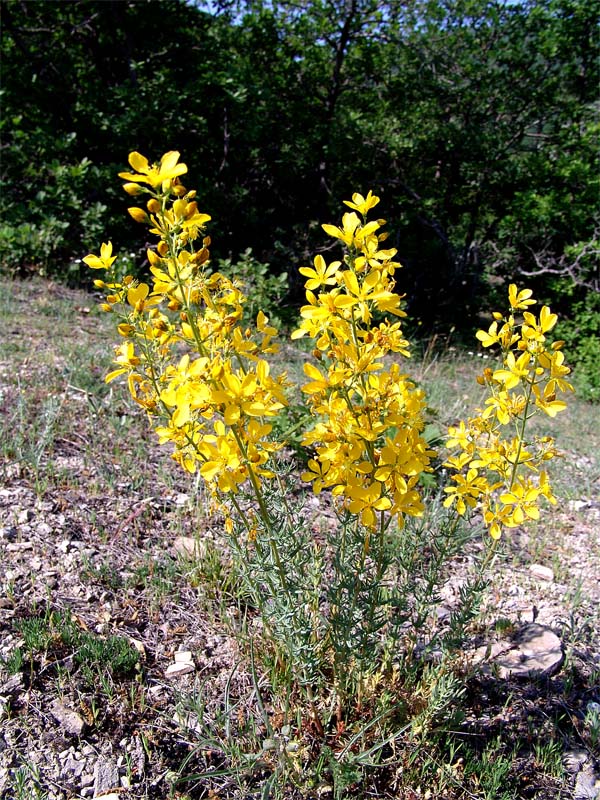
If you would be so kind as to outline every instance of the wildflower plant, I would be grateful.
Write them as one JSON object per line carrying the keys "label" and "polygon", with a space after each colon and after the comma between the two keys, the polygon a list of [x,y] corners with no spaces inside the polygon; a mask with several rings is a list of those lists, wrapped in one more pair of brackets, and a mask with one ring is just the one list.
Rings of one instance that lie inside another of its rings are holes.
{"label": "wildflower plant", "polygon": [[[120,173],[126,193],[145,202],[128,210],[134,220],[148,227],[157,242],[147,253],[151,277],[148,284],[120,274],[110,241],[83,261],[106,274],[94,284],[106,293],[102,309],[115,315],[121,342],[115,350],[115,367],[105,379],[125,378],[133,400],[146,412],[161,444],[171,445],[173,457],[186,472],[201,475],[214,509],[224,516],[224,526],[245,590],[260,615],[263,665],[272,664],[272,687],[287,686],[282,706],[306,709],[308,728],[331,757],[331,773],[338,774],[342,756],[352,759],[361,745],[369,755],[364,764],[383,758],[410,717],[401,698],[410,690],[418,699],[418,730],[434,724],[461,692],[443,657],[440,667],[425,662],[426,654],[460,645],[483,585],[479,574],[461,594],[461,604],[449,620],[445,634],[428,630],[449,560],[461,553],[467,535],[459,517],[476,508],[495,541],[502,530],[538,517],[541,498],[554,502],[545,465],[557,453],[550,438],[527,438],[527,423],[536,410],[554,416],[566,407],[558,394],[570,390],[560,342],[550,345],[546,339],[557,319],[545,305],[535,317],[531,291],[509,287],[510,314],[495,314],[490,329],[476,334],[485,347],[501,346],[503,365],[480,376],[490,395],[476,416],[449,429],[451,483],[442,506],[434,496],[424,497],[423,476],[432,471],[435,455],[424,437],[426,397],[400,366],[411,350],[402,330],[403,297],[395,292],[396,250],[385,247],[384,219],[369,219],[380,198],[354,193],[340,226],[323,225],[324,231],[343,246],[341,257],[328,263],[321,254],[299,272],[306,278],[306,300],[292,338],[309,340],[312,357],[303,367],[307,380],[301,387],[311,419],[301,439],[310,454],[301,479],[318,495],[328,496],[338,524],[311,525],[292,497],[283,441],[274,436],[274,422],[289,402],[287,375],[274,373],[270,364],[277,332],[261,310],[252,326],[243,319],[246,300],[240,281],[212,269],[205,226],[210,220],[180,181],[188,170],[173,150],[154,165],[135,151],[128,156],[132,171]],[[288,764],[294,770],[302,760],[302,751]]]}
{"label": "wildflower plant", "polygon": [[537,317],[528,309],[536,303],[529,289],[518,290],[515,284],[509,286],[509,311],[505,316],[494,311],[494,320],[487,331],[479,330],[476,335],[484,347],[501,346],[502,364],[497,370],[487,367],[477,381],[488,389],[488,397],[476,416],[449,428],[448,447],[457,451],[444,464],[451,469],[453,485],[444,489],[448,496],[444,503],[447,507],[455,503],[459,514],[465,514],[469,508],[480,508],[484,523],[493,539],[498,539],[503,528],[514,528],[529,520],[537,520],[540,515],[540,502],[542,498],[556,504],[545,467],[550,460],[558,455],[553,439],[547,436],[527,438],[527,426],[531,417],[539,411],[551,417],[566,409],[566,403],[559,395],[574,390],[565,377],[571,372],[565,363],[562,341],[548,343],[548,335],[557,323],[557,317],[545,304]]}

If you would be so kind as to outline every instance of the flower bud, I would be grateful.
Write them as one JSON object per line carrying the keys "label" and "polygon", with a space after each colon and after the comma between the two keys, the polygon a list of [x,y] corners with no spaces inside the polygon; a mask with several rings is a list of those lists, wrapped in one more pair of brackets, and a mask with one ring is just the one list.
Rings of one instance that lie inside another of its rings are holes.
{"label": "flower bud", "polygon": [[157,213],[159,212],[161,208],[160,204],[156,198],[152,198],[147,202],[147,206],[148,210],[152,213]]}
{"label": "flower bud", "polygon": [[161,258],[157,253],[150,249],[147,249],[147,259],[151,266],[156,266],[161,263]]}
{"label": "flower bud", "polygon": [[131,207],[127,209],[130,215],[136,222],[143,223],[149,223],[149,217],[143,209],[136,207]]}
{"label": "flower bud", "polygon": [[137,183],[124,183],[123,188],[129,195],[134,196],[141,194],[145,190]]}

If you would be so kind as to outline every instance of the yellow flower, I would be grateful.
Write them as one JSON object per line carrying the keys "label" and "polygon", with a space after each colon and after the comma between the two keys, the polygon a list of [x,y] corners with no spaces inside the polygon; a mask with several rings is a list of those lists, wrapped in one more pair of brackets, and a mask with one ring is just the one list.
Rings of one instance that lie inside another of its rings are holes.
{"label": "yellow flower", "polygon": [[337,282],[336,275],[341,265],[341,261],[334,261],[328,267],[322,255],[317,255],[314,259],[314,269],[307,267],[300,268],[299,272],[310,279],[305,284],[306,289],[311,290],[319,289],[322,286],[335,286]]}
{"label": "yellow flower", "polygon": [[522,338],[528,342],[533,341],[543,343],[545,340],[545,333],[549,332],[556,324],[558,319],[557,315],[552,313],[548,306],[543,306],[540,313],[539,322],[535,316],[529,312],[523,312],[524,323],[522,329]]}
{"label": "yellow flower", "polygon": [[302,473],[301,479],[306,482],[312,482],[312,486],[314,494],[319,495],[323,488],[331,485],[331,477],[327,478],[330,470],[331,462],[325,458],[318,461],[314,459],[309,459],[308,464],[308,470]]}
{"label": "yellow flower", "polygon": [[522,379],[526,379],[529,375],[529,367],[532,357],[530,353],[525,351],[516,360],[513,353],[509,352],[505,358],[504,369],[500,369],[493,372],[493,378],[500,383],[508,390],[517,386]]}
{"label": "yellow flower", "polygon": [[360,218],[354,213],[345,213],[342,219],[342,229],[326,223],[322,225],[323,230],[330,235],[341,240],[349,248],[354,245],[354,236],[356,231],[360,226]]}
{"label": "yellow flower", "polygon": [[484,477],[480,476],[476,469],[470,468],[465,476],[458,474],[452,476],[452,480],[456,483],[456,486],[447,487],[443,490],[449,495],[443,502],[444,507],[450,507],[455,501],[458,514],[463,515],[466,513],[467,507],[474,508],[479,498],[488,488],[488,484]]}
{"label": "yellow flower", "polygon": [[508,527],[516,527],[521,524],[527,519],[531,519],[535,520],[539,519],[540,514],[537,502],[538,498],[541,493],[540,489],[534,486],[529,481],[525,483],[520,482],[513,486],[512,490],[501,495],[499,499],[508,510],[508,514],[502,523]]}
{"label": "yellow flower", "polygon": [[554,381],[546,385],[542,391],[538,386],[534,386],[533,389],[535,396],[535,405],[548,415],[553,418],[560,412],[566,409],[567,405],[565,401],[556,398],[554,386]]}
{"label": "yellow flower", "polygon": [[489,347],[499,342],[498,329],[498,322],[494,321],[490,326],[487,332],[482,330],[477,331],[476,338],[479,339],[484,347]]}
{"label": "yellow flower", "polygon": [[532,290],[525,289],[518,291],[516,284],[510,284],[509,289],[509,301],[512,309],[526,309],[527,307],[536,303],[535,299],[531,299],[533,294]]}
{"label": "yellow flower", "polygon": [[497,394],[485,400],[487,407],[481,416],[485,419],[494,414],[502,425],[508,424],[512,418],[517,418],[524,412],[526,405],[526,399],[524,395],[515,395],[505,391],[501,391]]}
{"label": "yellow flower", "polygon": [[374,482],[365,487],[361,482],[354,480],[344,487],[344,493],[349,500],[348,508],[351,513],[359,515],[362,523],[366,528],[375,529],[377,526],[377,520],[376,511],[382,511],[390,509],[392,504],[389,498],[382,495],[382,485],[378,482]]}
{"label": "yellow flower", "polygon": [[380,198],[374,195],[370,189],[366,197],[364,197],[359,193],[354,193],[352,196],[352,201],[343,201],[347,206],[360,213],[361,215],[366,216],[369,210],[375,206],[380,202]]}
{"label": "yellow flower", "polygon": [[106,375],[105,380],[106,384],[110,382],[120,375],[127,373],[140,364],[140,358],[135,353],[134,343],[128,341],[119,346],[115,350],[116,356],[115,363],[120,364],[120,367]]}
{"label": "yellow flower", "polygon": [[181,175],[187,173],[187,165],[178,162],[180,153],[176,151],[170,151],[163,155],[158,165],[150,165],[147,158],[136,152],[130,153],[128,160],[130,165],[136,173],[120,172],[118,176],[125,180],[136,183],[146,183],[155,189],[161,186],[163,190],[169,186],[171,181]]}
{"label": "yellow flower", "polygon": [[451,448],[458,446],[464,450],[470,449],[473,435],[471,430],[465,425],[464,421],[460,421],[458,427],[452,426],[448,427],[448,432],[451,438],[446,441],[446,447]]}
{"label": "yellow flower", "polygon": [[88,255],[82,259],[90,268],[95,269],[110,269],[110,268],[116,259],[116,256],[112,256],[112,242],[101,244],[101,252],[99,257],[92,254]]}

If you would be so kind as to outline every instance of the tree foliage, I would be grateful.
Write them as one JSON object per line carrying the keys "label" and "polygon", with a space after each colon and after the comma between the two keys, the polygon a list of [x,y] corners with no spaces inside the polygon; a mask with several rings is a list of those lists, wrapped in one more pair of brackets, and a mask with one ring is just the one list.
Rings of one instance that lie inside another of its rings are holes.
{"label": "tree foliage", "polygon": [[293,287],[297,267],[313,250],[327,247],[318,223],[331,219],[341,197],[373,188],[392,211],[405,287],[415,299],[410,311],[428,324],[461,321],[493,286],[527,272],[535,278],[537,291],[548,298],[567,282],[582,287],[565,295],[578,304],[598,285],[597,42],[598,0],[408,0],[302,0],[194,3],[177,0],[74,0],[70,2],[3,0],[2,262],[5,269],[39,268],[79,278],[77,259],[109,225],[124,252],[135,248],[124,215],[125,201],[111,188],[129,150],[159,154],[175,148],[183,152],[204,207],[212,213],[215,256],[235,259],[248,248],[277,273],[288,270]]}

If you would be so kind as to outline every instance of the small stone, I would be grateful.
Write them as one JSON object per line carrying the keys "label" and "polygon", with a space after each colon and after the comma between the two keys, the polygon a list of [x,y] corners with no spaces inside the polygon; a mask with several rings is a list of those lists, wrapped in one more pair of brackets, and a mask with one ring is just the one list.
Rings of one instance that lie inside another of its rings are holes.
{"label": "small stone", "polygon": [[193,537],[177,536],[173,542],[173,549],[176,554],[188,558],[200,558],[205,551],[205,549],[199,540]]}
{"label": "small stone", "polygon": [[503,679],[512,678],[547,677],[557,672],[562,664],[564,656],[560,639],[551,629],[536,623],[530,623],[518,630],[512,637],[498,641],[494,641],[477,649],[474,654],[475,663],[485,662],[482,669],[486,673],[492,673]]}
{"label": "small stone", "polygon": [[92,786],[94,782],[94,777],[93,773],[88,773],[86,774],[82,774],[80,781],[80,785],[82,789],[89,786]]}
{"label": "small stone", "polygon": [[9,542],[15,541],[17,534],[17,530],[15,526],[0,528],[0,539],[4,539]]}
{"label": "small stone", "polygon": [[536,577],[542,580],[549,582],[554,582],[554,575],[553,570],[549,568],[542,565],[536,564],[532,564],[529,568],[530,572]]}
{"label": "small stone", "polygon": [[52,530],[51,526],[47,523],[42,521],[43,522],[38,523],[37,528],[37,532],[42,536],[47,536],[51,534]]}
{"label": "small stone", "polygon": [[188,712],[184,712],[176,711],[173,717],[173,720],[180,728],[201,733],[204,731],[196,715]]}
{"label": "small stone", "polygon": [[85,728],[85,721],[80,715],[64,706],[59,700],[55,700],[50,709],[51,713],[62,726],[64,731],[73,735],[80,736]]}
{"label": "small stone", "polygon": [[77,760],[73,754],[69,754],[65,761],[63,768],[63,772],[67,772],[71,774],[75,777],[79,777],[82,773],[85,767],[85,762],[82,760]]}
{"label": "small stone", "polygon": [[100,758],[96,763],[94,769],[94,798],[102,797],[104,800],[108,800],[111,791],[120,788],[120,783],[118,769],[116,763],[110,759]]}
{"label": "small stone", "polygon": [[562,664],[564,656],[560,639],[551,629],[532,622],[521,629],[513,640],[513,645],[511,649],[499,655],[493,662],[499,673],[500,677],[545,677],[556,673]]}
{"label": "small stone", "polygon": [[24,509],[19,512],[17,519],[18,524],[26,524],[32,520],[34,516],[34,512],[30,509]]}
{"label": "small stone", "polygon": [[575,800],[598,800],[600,797],[600,779],[591,768],[585,768],[578,773],[573,796]]}
{"label": "small stone", "polygon": [[575,774],[579,772],[589,760],[587,752],[581,749],[567,750],[563,755],[562,760],[566,771],[572,774]]}
{"label": "small stone", "polygon": [[175,663],[191,663],[193,666],[193,657],[191,651],[178,651],[174,653]]}
{"label": "small stone", "polygon": [[0,767],[0,793],[3,793],[8,787],[8,783],[10,774],[8,768]]}
{"label": "small stone", "polygon": [[29,541],[24,541],[18,542],[9,543],[6,548],[8,552],[15,552],[31,550],[33,549],[33,542]]}
{"label": "small stone", "polygon": [[587,500],[580,499],[576,500],[569,501],[568,506],[570,510],[577,512],[587,508],[591,506],[591,503]]}
{"label": "small stone", "polygon": [[130,642],[140,654],[142,656],[142,660],[146,658],[146,654],[145,647],[142,641],[134,638],[135,637],[129,637]]}
{"label": "small stone", "polygon": [[170,678],[176,677],[196,671],[193,664],[188,662],[177,662],[168,666],[166,670],[165,677]]}

